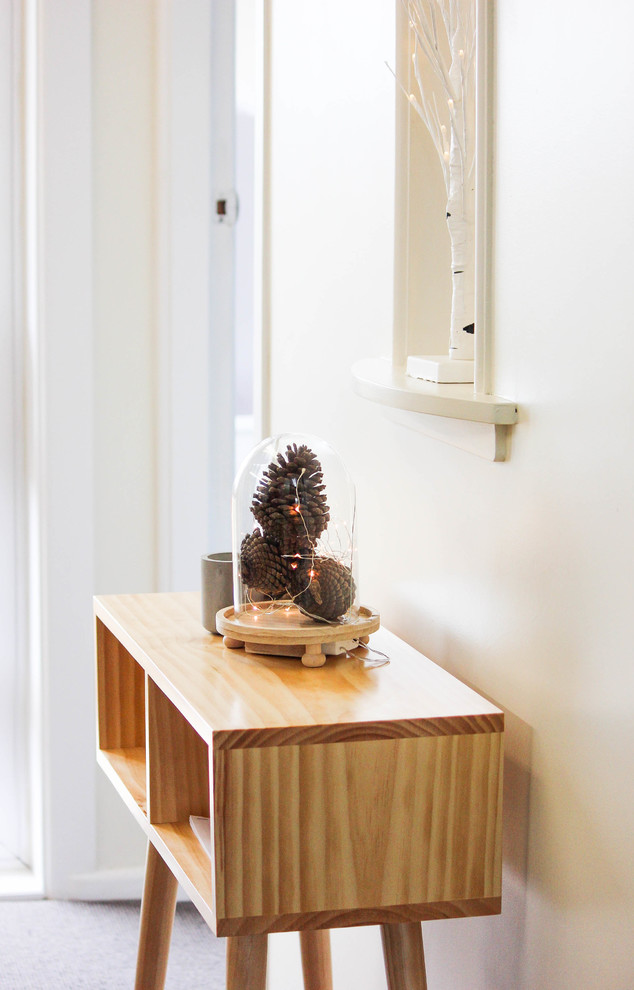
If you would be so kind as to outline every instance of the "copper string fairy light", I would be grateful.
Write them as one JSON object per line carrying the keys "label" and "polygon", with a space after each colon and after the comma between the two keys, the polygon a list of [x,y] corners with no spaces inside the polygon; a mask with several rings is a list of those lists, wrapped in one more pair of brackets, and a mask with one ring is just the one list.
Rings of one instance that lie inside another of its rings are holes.
{"label": "copper string fairy light", "polygon": [[349,609],[354,599],[355,587],[351,569],[343,561],[341,550],[337,553],[323,537],[330,519],[321,464],[312,450],[306,445],[288,444],[284,454],[279,453],[264,472],[252,500],[251,511],[259,527],[243,539],[240,554],[241,572],[250,603],[254,603],[254,595],[262,596],[268,603],[266,611],[289,607],[289,601],[308,617],[324,622],[336,623]]}

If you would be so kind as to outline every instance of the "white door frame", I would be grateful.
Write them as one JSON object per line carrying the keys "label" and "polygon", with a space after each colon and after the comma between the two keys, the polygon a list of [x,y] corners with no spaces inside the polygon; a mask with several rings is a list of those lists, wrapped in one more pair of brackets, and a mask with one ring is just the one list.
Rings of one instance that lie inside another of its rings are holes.
{"label": "white door frame", "polygon": [[[38,167],[28,181],[33,219],[29,277],[34,303],[27,314],[28,404],[32,414],[27,424],[31,517],[30,585],[30,651],[37,664],[41,719],[34,709],[31,723],[41,726],[45,894],[54,898],[87,894],[87,880],[98,872],[92,596],[94,584],[94,432],[92,124],[91,0],[16,0],[37,23],[37,49],[32,53],[37,79],[32,111]],[[226,86],[229,71],[233,80],[233,0],[155,0],[157,43],[154,120],[154,175],[147,178],[155,188],[154,320],[157,334],[154,414],[157,460],[157,590],[199,587],[199,555],[228,545],[230,492],[233,475],[233,343],[228,333],[226,292],[233,300],[233,273],[217,255],[231,256],[232,228],[211,222],[214,200],[233,187],[232,133],[227,143],[227,99],[233,116],[233,94]],[[212,155],[218,164],[210,182]]]}
{"label": "white door frame", "polygon": [[158,149],[158,315],[159,334],[158,398],[160,499],[159,516],[159,584],[162,589],[198,588],[200,555],[230,548],[230,506],[234,456],[233,408],[234,378],[233,314],[234,234],[232,225],[216,215],[216,201],[233,197],[235,172],[234,79],[235,0],[159,0],[157,93]]}
{"label": "white door frame", "polygon": [[41,886],[40,868],[41,831],[30,811],[34,804],[35,779],[32,766],[28,715],[31,705],[30,691],[33,681],[29,667],[27,641],[27,545],[25,464],[24,451],[25,419],[24,413],[23,282],[25,239],[23,235],[23,117],[22,113],[23,23],[21,4],[15,0],[0,0],[0,375],[0,502],[2,514],[0,540],[0,621],[2,681],[0,704],[0,859],[4,859],[0,875],[0,895],[22,893]]}
{"label": "white door frame", "polygon": [[31,78],[35,80],[33,135],[36,171],[29,189],[35,225],[29,233],[37,240],[28,275],[34,302],[28,317],[29,405],[33,415],[28,427],[30,490],[36,494],[31,509],[31,652],[41,659],[45,872],[46,895],[61,898],[71,894],[73,875],[94,870],[96,853],[95,738],[92,607],[93,569],[93,325],[92,303],[91,0],[66,0],[65,4],[25,0],[27,18],[36,18],[36,50],[29,50]]}

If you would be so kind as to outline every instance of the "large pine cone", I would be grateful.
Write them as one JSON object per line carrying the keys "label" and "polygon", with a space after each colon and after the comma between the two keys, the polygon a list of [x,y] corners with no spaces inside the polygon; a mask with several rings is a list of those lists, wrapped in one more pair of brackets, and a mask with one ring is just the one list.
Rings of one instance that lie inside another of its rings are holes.
{"label": "large pine cone", "polygon": [[257,530],[242,540],[240,555],[241,577],[243,582],[250,590],[257,591],[272,598],[278,598],[285,594],[290,583],[286,562],[279,554],[275,546],[270,543]]}
{"label": "large pine cone", "polygon": [[332,558],[315,557],[311,563],[306,562],[293,578],[294,600],[298,607],[309,616],[330,621],[335,621],[343,616],[353,603],[355,594],[355,586],[350,569]]}
{"label": "large pine cone", "polygon": [[280,453],[267,469],[253,497],[251,508],[267,539],[275,543],[282,555],[291,555],[311,548],[328,524],[330,517],[326,498],[321,464],[312,450],[306,445],[289,444],[284,455]]}

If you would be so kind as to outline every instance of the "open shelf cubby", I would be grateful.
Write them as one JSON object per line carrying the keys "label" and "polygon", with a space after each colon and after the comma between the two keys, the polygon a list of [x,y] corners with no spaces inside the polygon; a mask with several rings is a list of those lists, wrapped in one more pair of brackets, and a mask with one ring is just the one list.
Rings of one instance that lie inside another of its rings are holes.
{"label": "open shelf cubby", "polygon": [[146,671],[98,617],[96,631],[98,696],[98,762],[142,827],[210,924],[214,924],[211,860],[188,823],[190,815],[210,818],[210,778],[208,746]]}

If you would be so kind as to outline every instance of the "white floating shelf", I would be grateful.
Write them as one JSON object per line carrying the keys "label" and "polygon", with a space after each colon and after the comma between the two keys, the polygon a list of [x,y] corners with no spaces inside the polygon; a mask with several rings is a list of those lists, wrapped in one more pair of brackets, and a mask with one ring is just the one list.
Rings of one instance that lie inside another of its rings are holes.
{"label": "white floating shelf", "polygon": [[360,360],[353,365],[352,372],[355,391],[360,395],[375,402],[398,409],[472,422],[499,425],[512,425],[518,421],[518,409],[516,403],[496,396],[474,393],[472,384],[439,384],[411,378],[403,371],[396,370],[387,358],[368,358]]}
{"label": "white floating shelf", "polygon": [[472,384],[439,384],[412,378],[403,371],[397,371],[387,358],[361,359],[352,368],[354,387],[358,394],[386,407],[386,413],[392,421],[438,440],[493,461],[505,461],[509,455],[511,426],[518,421],[518,409],[514,402],[495,396],[474,393]]}

